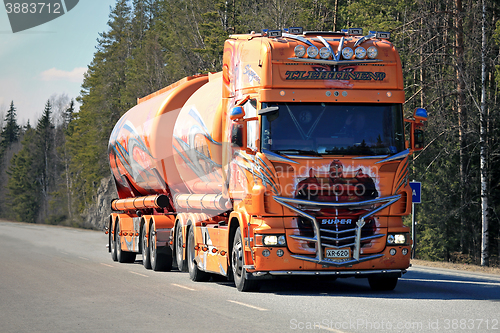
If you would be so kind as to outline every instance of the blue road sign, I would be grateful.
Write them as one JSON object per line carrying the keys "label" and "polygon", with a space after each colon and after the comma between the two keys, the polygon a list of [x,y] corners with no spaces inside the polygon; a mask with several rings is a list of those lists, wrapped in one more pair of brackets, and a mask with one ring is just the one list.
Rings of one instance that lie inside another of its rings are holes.
{"label": "blue road sign", "polygon": [[421,203],[421,182],[411,182],[409,183],[412,190],[412,202],[415,203]]}

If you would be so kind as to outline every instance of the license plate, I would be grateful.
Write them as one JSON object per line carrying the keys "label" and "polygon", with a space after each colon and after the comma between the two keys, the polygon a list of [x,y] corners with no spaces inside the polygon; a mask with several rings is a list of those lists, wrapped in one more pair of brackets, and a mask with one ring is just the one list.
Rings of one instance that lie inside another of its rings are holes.
{"label": "license plate", "polygon": [[325,255],[326,258],[339,259],[343,259],[350,258],[351,256],[350,249],[330,249],[328,248],[324,251],[326,252]]}

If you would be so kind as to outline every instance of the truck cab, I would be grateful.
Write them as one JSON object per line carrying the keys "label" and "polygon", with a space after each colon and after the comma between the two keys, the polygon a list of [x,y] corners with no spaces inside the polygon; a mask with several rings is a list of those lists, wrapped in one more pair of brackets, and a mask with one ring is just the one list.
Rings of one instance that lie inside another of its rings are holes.
{"label": "truck cab", "polygon": [[374,289],[392,289],[409,266],[411,241],[408,228],[403,225],[402,217],[410,213],[411,195],[408,179],[409,156],[420,147],[412,132],[406,141],[404,121],[412,123],[411,131],[418,131],[427,117],[425,110],[419,108],[422,118],[403,119],[404,94],[401,62],[398,53],[388,39],[389,33],[373,32],[363,35],[361,29],[350,29],[339,33],[323,32],[304,32],[291,28],[295,32],[264,31],[260,34],[234,36],[225,43],[223,92],[229,114],[227,129],[234,148],[229,169],[236,181],[229,182],[229,192],[236,210],[248,213],[248,243],[253,245],[246,262],[254,262],[245,269],[255,276],[305,275],[366,276]]}

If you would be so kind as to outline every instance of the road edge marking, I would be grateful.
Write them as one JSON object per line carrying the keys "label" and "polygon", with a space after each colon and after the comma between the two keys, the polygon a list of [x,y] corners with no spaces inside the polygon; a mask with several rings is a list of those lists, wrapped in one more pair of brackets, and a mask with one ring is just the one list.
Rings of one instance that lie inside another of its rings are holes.
{"label": "road edge marking", "polygon": [[191,291],[195,291],[197,290],[186,286],[185,286],[173,283],[171,283],[171,285],[181,288],[186,289]]}
{"label": "road edge marking", "polygon": [[269,311],[268,309],[262,308],[248,304],[232,300],[226,300],[229,302],[240,305],[254,309],[261,311]]}
{"label": "road edge marking", "polygon": [[450,280],[428,279],[405,278],[400,278],[400,281],[409,281],[420,282],[445,283],[466,284],[479,285],[483,285],[500,286],[500,282],[492,282],[474,281],[470,281]]}
{"label": "road edge marking", "polygon": [[144,277],[150,278],[149,277],[149,276],[139,273],[133,271],[129,271],[130,273]]}
{"label": "road edge marking", "polygon": [[114,268],[115,266],[104,263],[101,262],[100,264],[108,267]]}

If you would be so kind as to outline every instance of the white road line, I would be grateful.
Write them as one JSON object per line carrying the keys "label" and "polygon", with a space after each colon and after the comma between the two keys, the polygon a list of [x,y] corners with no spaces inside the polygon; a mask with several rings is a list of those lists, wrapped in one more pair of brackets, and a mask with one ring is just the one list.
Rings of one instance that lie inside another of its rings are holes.
{"label": "white road line", "polygon": [[87,261],[90,259],[83,257],[77,257],[83,260],[87,260]]}
{"label": "white road line", "polygon": [[469,281],[449,280],[438,280],[418,279],[414,279],[400,278],[400,281],[407,281],[426,282],[431,282],[450,283],[460,283],[464,284],[483,285],[500,286],[500,282],[483,282]]}
{"label": "white road line", "polygon": [[181,285],[172,283],[171,285],[181,288],[186,289],[192,291],[196,291],[196,289],[194,289]]}
{"label": "white road line", "polygon": [[139,273],[133,271],[129,271],[130,273],[138,275],[144,277],[149,277],[149,276]]}
{"label": "white road line", "polygon": [[232,300],[226,300],[229,302],[233,303],[247,307],[261,311],[268,311],[268,309],[262,308],[248,304]]}
{"label": "white road line", "polygon": [[114,268],[114,266],[104,263],[99,263],[102,265],[109,267]]}

